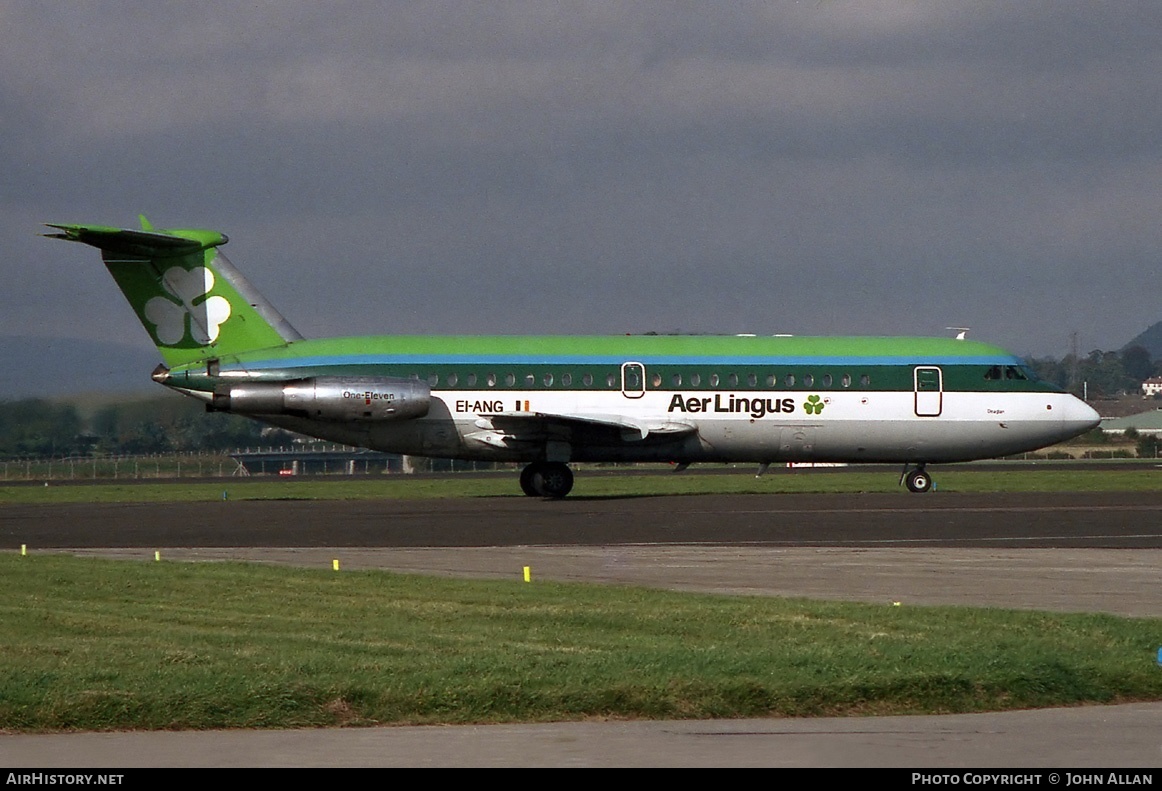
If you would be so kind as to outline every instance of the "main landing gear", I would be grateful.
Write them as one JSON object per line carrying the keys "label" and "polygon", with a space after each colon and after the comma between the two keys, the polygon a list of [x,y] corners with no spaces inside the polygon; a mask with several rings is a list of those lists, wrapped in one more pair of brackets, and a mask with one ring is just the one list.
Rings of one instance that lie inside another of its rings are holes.
{"label": "main landing gear", "polygon": [[520,485],[524,494],[533,497],[544,497],[552,499],[562,499],[571,491],[574,480],[573,474],[569,467],[564,462],[535,462],[525,466],[520,475]]}
{"label": "main landing gear", "polygon": [[906,484],[910,492],[917,493],[921,493],[929,491],[932,488],[933,482],[930,476],[926,472],[924,463],[918,463],[915,469],[909,471],[908,465],[905,465],[904,470],[901,476],[901,482]]}

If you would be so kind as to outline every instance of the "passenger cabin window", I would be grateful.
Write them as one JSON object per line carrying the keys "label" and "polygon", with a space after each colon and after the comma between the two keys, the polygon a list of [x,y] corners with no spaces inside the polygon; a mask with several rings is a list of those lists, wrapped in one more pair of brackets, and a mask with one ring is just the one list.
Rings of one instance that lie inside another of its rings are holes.
{"label": "passenger cabin window", "polygon": [[804,386],[808,387],[812,387],[814,384],[814,377],[810,374],[806,374],[803,378],[803,382]]}
{"label": "passenger cabin window", "polygon": [[447,376],[447,383],[449,387],[455,387],[458,383],[459,379],[457,373],[452,373]]}
{"label": "passenger cabin window", "polygon": [[682,384],[682,377],[680,373],[675,373],[672,377],[672,382],[675,387],[680,387]]}
{"label": "passenger cabin window", "polygon": [[833,382],[832,376],[829,374],[825,374],[822,378],[822,386],[826,388],[830,388],[832,386]]}
{"label": "passenger cabin window", "polygon": [[860,387],[866,387],[870,386],[870,376],[866,374],[860,376]]}
{"label": "passenger cabin window", "polygon": [[841,379],[841,383],[844,388],[849,388],[852,382],[851,374],[844,374]]}
{"label": "passenger cabin window", "polygon": [[690,383],[692,387],[696,387],[700,386],[701,378],[699,374],[695,373],[690,375]]}
{"label": "passenger cabin window", "polygon": [[475,373],[471,373],[467,375],[467,384],[470,388],[476,386],[477,382],[477,377]]}
{"label": "passenger cabin window", "polygon": [[785,378],[785,383],[786,387],[794,387],[796,383],[796,377],[792,374],[788,374]]}
{"label": "passenger cabin window", "polygon": [[718,387],[720,382],[719,375],[716,373],[710,375],[709,379],[709,383],[711,387]]}
{"label": "passenger cabin window", "polygon": [[593,382],[593,378],[592,374],[587,373],[583,375],[582,380],[583,384],[587,387],[592,386]]}
{"label": "passenger cabin window", "polygon": [[488,387],[495,387],[497,382],[496,373],[489,373],[487,376],[487,383]]}
{"label": "passenger cabin window", "polygon": [[564,373],[561,377],[561,382],[562,386],[567,387],[571,386],[572,382],[572,377],[571,373]]}

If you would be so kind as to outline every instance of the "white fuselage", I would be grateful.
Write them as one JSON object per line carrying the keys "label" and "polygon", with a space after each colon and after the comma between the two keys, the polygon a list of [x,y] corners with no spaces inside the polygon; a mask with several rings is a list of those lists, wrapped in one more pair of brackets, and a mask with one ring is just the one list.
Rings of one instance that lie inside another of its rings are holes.
{"label": "white fuselage", "polygon": [[[432,406],[425,417],[405,422],[358,425],[291,418],[269,420],[298,431],[384,451],[468,459],[525,460],[543,454],[546,441],[565,451],[564,461],[640,460],[721,461],[951,462],[996,457],[1045,447],[1075,436],[1099,424],[1095,410],[1070,394],[1049,392],[943,392],[925,404],[926,395],[908,391],[821,391],[816,402],[800,391],[651,391],[630,398],[618,391],[432,391]],[[581,442],[577,431],[549,430],[542,436],[523,428],[517,437],[498,416],[521,412],[594,417],[614,416],[646,427],[645,436],[630,430],[591,431]]]}

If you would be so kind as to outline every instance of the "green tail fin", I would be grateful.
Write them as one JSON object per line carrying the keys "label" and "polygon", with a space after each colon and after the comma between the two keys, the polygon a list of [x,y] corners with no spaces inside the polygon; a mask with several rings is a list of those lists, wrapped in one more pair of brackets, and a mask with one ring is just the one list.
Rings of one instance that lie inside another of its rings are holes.
{"label": "green tail fin", "polygon": [[226,235],[210,230],[155,230],[142,215],[140,231],[93,225],[47,225],[62,232],[45,236],[85,243],[101,250],[105,264],[157,346],[167,367],[173,367],[241,352],[279,346],[303,337],[262,297],[217,248],[228,241]]}

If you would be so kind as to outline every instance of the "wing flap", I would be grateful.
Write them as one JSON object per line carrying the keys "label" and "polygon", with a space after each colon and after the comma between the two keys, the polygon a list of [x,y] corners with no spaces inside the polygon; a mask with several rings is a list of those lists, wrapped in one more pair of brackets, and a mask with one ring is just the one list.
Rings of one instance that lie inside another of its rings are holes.
{"label": "wing flap", "polygon": [[569,429],[579,427],[597,427],[618,430],[624,434],[634,434],[636,440],[645,440],[650,434],[672,436],[695,432],[696,428],[693,424],[678,421],[664,420],[635,419],[622,415],[559,413],[536,411],[507,411],[492,413],[482,413],[481,417],[489,420],[494,427],[507,422],[517,432],[523,427],[532,428],[534,423],[540,423],[543,430],[556,426]]}

